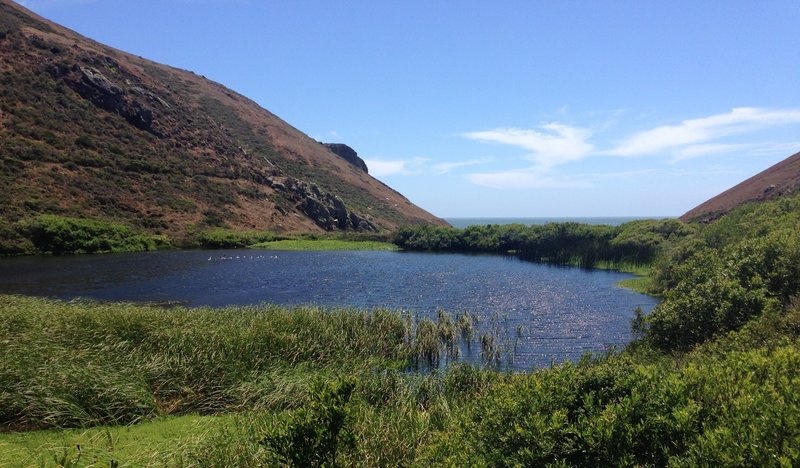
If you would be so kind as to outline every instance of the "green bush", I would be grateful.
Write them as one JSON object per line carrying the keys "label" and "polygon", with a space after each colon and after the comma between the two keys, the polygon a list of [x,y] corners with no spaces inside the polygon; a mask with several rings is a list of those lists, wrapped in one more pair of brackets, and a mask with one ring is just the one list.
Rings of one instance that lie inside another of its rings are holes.
{"label": "green bush", "polygon": [[234,231],[222,228],[219,228],[202,231],[198,237],[198,242],[202,247],[213,249],[241,248],[260,243],[273,241],[277,238],[275,234],[267,232],[250,232]]}
{"label": "green bush", "polygon": [[290,466],[317,467],[336,466],[337,451],[350,448],[355,442],[353,434],[346,428],[347,406],[355,387],[355,382],[351,379],[339,379],[332,382],[321,381],[314,384],[310,393],[310,402],[302,408],[286,415],[284,419],[278,420],[260,442],[275,456],[279,464],[286,464]]}
{"label": "green bush", "polygon": [[636,221],[617,226],[593,225],[574,223],[550,223],[543,225],[526,226],[517,224],[507,225],[475,225],[462,229],[428,226],[407,226],[395,232],[393,242],[403,249],[414,250],[481,252],[506,254],[513,253],[530,260],[561,264],[574,264],[586,267],[593,267],[600,263],[615,265],[645,265],[651,263],[666,246],[692,235],[696,229],[674,219]]}
{"label": "green bush", "polygon": [[136,232],[130,227],[116,223],[97,220],[63,217],[55,215],[41,215],[21,223],[19,230],[35,247],[39,252],[58,254],[83,253],[96,253],[155,250],[157,246],[155,239],[148,235]]}
{"label": "green bush", "polygon": [[708,249],[695,253],[670,273],[674,277],[675,285],[665,293],[663,302],[654,309],[646,321],[646,338],[662,349],[684,351],[721,333],[740,328],[753,318],[765,313],[778,311],[787,306],[792,298],[800,292],[800,234],[777,232],[764,238],[745,240],[722,249],[713,250]]}

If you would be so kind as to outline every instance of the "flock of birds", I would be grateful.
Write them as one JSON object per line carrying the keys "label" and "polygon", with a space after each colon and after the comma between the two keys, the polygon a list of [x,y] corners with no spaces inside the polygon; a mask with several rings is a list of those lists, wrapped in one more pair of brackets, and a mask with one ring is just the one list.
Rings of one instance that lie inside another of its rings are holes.
{"label": "flock of birds", "polygon": [[278,255],[237,255],[233,256],[219,256],[218,257],[210,256],[207,261],[237,260],[249,260],[272,259],[278,259]]}

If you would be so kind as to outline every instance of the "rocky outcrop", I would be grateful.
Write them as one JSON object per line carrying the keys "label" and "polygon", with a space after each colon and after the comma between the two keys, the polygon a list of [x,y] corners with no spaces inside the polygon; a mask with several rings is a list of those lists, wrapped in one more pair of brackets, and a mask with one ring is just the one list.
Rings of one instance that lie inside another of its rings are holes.
{"label": "rocky outcrop", "polygon": [[[65,82],[81,96],[99,107],[108,111],[117,113],[137,128],[150,132],[158,136],[163,136],[153,128],[154,111],[136,99],[133,94],[149,97],[168,108],[168,104],[148,91],[138,87],[131,88],[132,93],[128,93],[121,87],[110,80],[95,68],[74,66],[72,72],[65,75]],[[55,75],[64,74],[65,70],[54,67],[50,72]]]}
{"label": "rocky outcrop", "polygon": [[337,143],[321,143],[333,153],[346,161],[355,167],[368,174],[368,168],[365,162],[357,154],[355,150],[345,144]]}
{"label": "rocky outcrop", "polygon": [[368,232],[379,232],[379,227],[369,220],[348,209],[344,202],[337,196],[322,192],[316,184],[311,184],[288,177],[285,183],[279,182],[273,178],[268,179],[270,186],[277,191],[284,192],[296,205],[298,209],[320,227],[328,231],[336,230]]}
{"label": "rocky outcrop", "polygon": [[0,31],[7,34],[0,42],[0,69],[4,70],[0,95],[0,127],[2,131],[0,173],[6,186],[0,192],[0,220],[16,220],[51,212],[66,216],[113,220],[178,240],[204,226],[225,226],[236,231],[319,232],[324,230],[389,231],[408,224],[446,224],[365,172],[368,168],[352,149],[340,144],[326,147],[246,97],[194,73],[161,64],[100,44],[37,16],[12,0],[0,0]]}

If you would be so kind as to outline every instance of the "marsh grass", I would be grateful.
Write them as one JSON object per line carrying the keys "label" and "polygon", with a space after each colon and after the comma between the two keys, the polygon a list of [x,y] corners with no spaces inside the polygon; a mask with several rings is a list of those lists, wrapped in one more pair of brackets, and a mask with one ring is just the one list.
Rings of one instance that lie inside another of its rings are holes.
{"label": "marsh grass", "polygon": [[404,324],[399,314],[384,311],[328,310],[310,307],[284,308],[269,306],[217,309],[156,308],[129,304],[75,303],[3,295],[0,299],[0,416],[1,428],[82,427],[100,424],[129,424],[163,414],[212,413],[245,407],[268,408],[291,407],[302,392],[302,368],[318,371],[340,368],[401,367],[408,361]]}
{"label": "marsh grass", "polygon": [[319,239],[318,239],[286,239],[253,244],[248,247],[254,249],[273,250],[296,251],[396,251],[400,248],[391,243],[378,241],[362,240]]}
{"label": "marsh grass", "polygon": [[[392,312],[326,311],[261,307],[214,310],[161,309],[121,304],[68,303],[4,296],[0,300],[0,352],[16,354],[0,362],[4,417],[26,415],[19,404],[7,410],[19,398],[33,404],[36,394],[49,394],[49,399],[31,407],[43,408],[80,390],[80,380],[97,371],[94,382],[112,377],[102,369],[128,369],[122,376],[141,375],[155,401],[154,413],[180,415],[182,406],[161,409],[163,390],[152,384],[166,368],[154,356],[187,366],[186,370],[173,370],[170,378],[181,382],[158,381],[168,389],[186,387],[195,392],[179,394],[186,408],[201,407],[213,414],[146,418],[134,425],[0,434],[0,465],[69,466],[279,466],[282,455],[263,442],[271,436],[296,441],[278,446],[318,450],[337,466],[387,466],[546,465],[557,460],[567,465],[733,465],[797,465],[800,436],[800,403],[795,392],[800,379],[799,314],[796,308],[759,319],[676,360],[644,346],[519,375],[455,362],[428,372],[409,372],[401,358],[411,360],[418,341],[406,333],[408,322],[440,356],[446,355],[440,329],[459,329],[460,317],[414,320]],[[48,390],[49,378],[30,379],[17,386],[8,383],[31,372],[76,372],[79,365],[87,368],[72,388],[61,383]],[[481,334],[489,350],[502,350],[509,336],[523,337],[527,331],[513,326],[508,336]],[[203,393],[209,383],[200,375],[223,368],[234,375]],[[352,383],[348,400],[325,397],[341,380]],[[97,403],[75,414],[88,414],[87,426],[104,414]],[[58,353],[72,353],[82,360],[63,371]],[[482,319],[498,331],[508,327],[500,315]],[[14,351],[11,342],[28,344],[28,355]],[[101,391],[91,384],[77,403]],[[265,355],[258,341],[274,343],[274,351]],[[330,411],[337,416],[335,427],[325,422]],[[106,399],[104,405],[125,404],[127,400]],[[244,335],[254,348],[243,348]],[[222,406],[216,397],[234,403]]]}
{"label": "marsh grass", "polygon": [[164,415],[217,414],[228,412],[292,410],[305,404],[308,393],[308,377],[330,378],[343,372],[354,373],[370,369],[435,369],[458,358],[461,334],[471,331],[445,312],[439,312],[436,322],[430,319],[412,320],[408,315],[381,309],[371,311],[306,307],[282,307],[267,305],[223,309],[145,306],[125,303],[71,302],[15,296],[0,296],[0,430],[85,427],[100,425],[133,424]]}

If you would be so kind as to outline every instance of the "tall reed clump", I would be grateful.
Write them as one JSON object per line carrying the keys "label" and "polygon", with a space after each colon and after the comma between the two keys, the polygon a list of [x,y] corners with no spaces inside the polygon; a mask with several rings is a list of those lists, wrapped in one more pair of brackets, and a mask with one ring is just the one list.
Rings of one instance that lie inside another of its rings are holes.
{"label": "tall reed clump", "polygon": [[102,424],[130,424],[156,416],[193,413],[214,414],[231,411],[291,410],[308,403],[309,377],[325,379],[344,373],[351,374],[370,369],[438,368],[443,357],[452,362],[459,356],[459,338],[473,333],[462,319],[455,320],[448,314],[440,311],[436,321],[424,319],[414,321],[396,312],[378,309],[371,311],[266,305],[217,309],[163,308],[122,303],[70,302],[14,296],[0,296],[0,429],[53,427],[84,427]]}
{"label": "tall reed clump", "polygon": [[286,308],[267,306],[215,309],[158,308],[127,304],[77,303],[0,295],[0,428],[69,427],[135,422],[155,415],[194,412],[206,414],[245,408],[288,408],[300,405],[307,389],[302,375],[372,367],[403,368],[408,361],[404,321],[399,314],[384,311],[328,310],[311,307]]}

